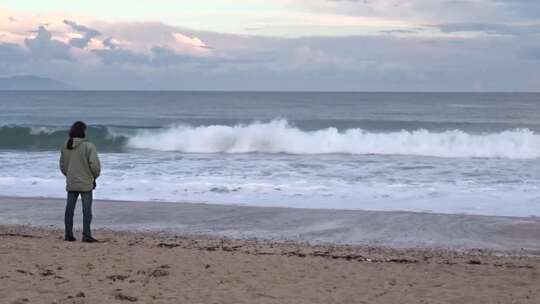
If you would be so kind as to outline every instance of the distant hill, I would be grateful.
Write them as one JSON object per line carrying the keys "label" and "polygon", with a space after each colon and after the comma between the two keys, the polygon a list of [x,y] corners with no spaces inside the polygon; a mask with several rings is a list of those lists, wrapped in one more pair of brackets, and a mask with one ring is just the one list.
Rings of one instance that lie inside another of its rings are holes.
{"label": "distant hill", "polygon": [[0,77],[0,90],[71,90],[75,88],[69,84],[48,78],[29,75],[20,75],[22,76]]}

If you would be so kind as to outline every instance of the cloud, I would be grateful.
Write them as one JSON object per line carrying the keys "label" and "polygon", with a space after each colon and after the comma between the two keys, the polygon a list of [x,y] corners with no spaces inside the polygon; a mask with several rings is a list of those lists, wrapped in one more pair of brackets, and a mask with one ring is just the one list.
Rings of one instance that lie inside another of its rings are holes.
{"label": "cloud", "polygon": [[[429,90],[473,90],[478,88],[478,79],[482,80],[482,88],[486,90],[510,90],[531,89],[527,85],[532,85],[528,79],[540,65],[535,63],[521,64],[521,60],[529,60],[520,55],[519,45],[523,43],[513,38],[509,40],[493,36],[480,39],[435,36],[431,38],[413,35],[402,36],[398,35],[335,37],[312,37],[289,39],[234,35],[188,30],[166,25],[148,24],[145,31],[140,31],[142,24],[133,26],[121,25],[114,32],[99,28],[109,38],[102,40],[101,47],[89,50],[100,62],[89,71],[78,65],[70,70],[80,70],[80,76],[72,79],[85,78],[84,83],[71,82],[80,87],[105,88],[199,89],[288,90],[396,90],[400,91]],[[202,56],[192,52],[192,48],[199,48],[203,43],[214,47],[208,55]],[[110,75],[122,75],[123,79],[114,81],[108,77],[98,76],[101,71]],[[182,33],[190,40],[178,41],[173,33]],[[509,72],[517,75],[510,80],[499,75],[508,75]],[[510,71],[518,65],[520,73]]]}
{"label": "cloud", "polygon": [[176,50],[165,47],[157,46],[152,47],[148,52],[140,52],[134,51],[124,48],[112,43],[110,39],[106,39],[103,44],[107,46],[105,49],[92,50],[92,52],[101,59],[103,63],[108,65],[123,64],[136,65],[138,64],[156,68],[167,67],[181,66],[189,64],[207,68],[211,66],[215,67],[222,64],[254,64],[262,62],[261,60],[252,60],[245,58],[240,59],[236,58],[196,56],[184,53],[177,52]]}
{"label": "cloud", "polygon": [[520,57],[521,55],[523,59],[530,60],[536,60],[540,61],[540,46],[533,46],[529,47],[523,47],[520,51]]}
{"label": "cloud", "polygon": [[182,46],[182,49],[187,49],[187,51],[193,54],[198,55],[208,55],[212,47],[209,46],[198,37],[190,37],[181,33],[173,33],[172,35],[177,42]]}
{"label": "cloud", "polygon": [[28,58],[28,57],[25,51],[19,44],[11,43],[0,43],[0,66],[16,65],[25,62]]}
{"label": "cloud", "polygon": [[334,73],[338,71],[341,72],[358,69],[362,68],[362,63],[359,61],[347,56],[342,56],[330,53],[321,49],[305,46],[303,46],[296,50],[291,63],[288,67],[290,69],[317,71],[322,71]]}
{"label": "cloud", "polygon": [[391,30],[387,30],[381,31],[382,33],[391,34],[414,34],[420,32],[417,30],[412,30],[398,29],[395,29]]}
{"label": "cloud", "polygon": [[43,26],[39,26],[35,38],[28,38],[24,39],[24,43],[29,50],[31,54],[33,59],[40,60],[73,60],[69,49],[69,45],[57,40],[52,39],[52,34]]}
{"label": "cloud", "polygon": [[517,24],[537,21],[540,16],[540,1],[534,0],[442,0],[436,1],[428,0],[316,0],[303,1],[305,7],[318,11],[333,12],[358,16],[370,16],[382,18],[396,18],[413,22],[419,25],[424,24],[447,23],[469,23],[473,22],[486,23],[494,23]]}
{"label": "cloud", "polygon": [[83,25],[80,25],[73,21],[65,20],[64,19],[64,24],[68,25],[69,26],[74,30],[78,32],[82,33],[83,36],[80,38],[72,38],[69,42],[70,45],[77,48],[83,48],[87,47],[91,39],[92,39],[102,34],[99,31],[89,28]]}
{"label": "cloud", "polygon": [[[90,51],[102,60],[104,64],[110,65],[119,64],[142,64],[152,66],[156,66],[175,65],[194,61],[191,54],[179,52],[180,51],[164,46],[149,45],[148,49],[143,48],[138,50],[133,50],[121,45],[111,37],[102,41],[104,49],[97,49]],[[206,46],[199,38],[193,39],[178,33],[172,33],[173,37],[180,40],[183,45],[180,47],[181,51],[187,51],[182,47],[187,45],[188,48],[202,48],[204,51]],[[195,53],[199,53],[198,49]]]}
{"label": "cloud", "polygon": [[540,2],[536,0],[491,0],[501,6],[507,11],[512,14],[516,16],[531,18],[537,19],[536,18],[540,17]]}
{"label": "cloud", "polygon": [[104,46],[110,49],[116,49],[116,45],[112,38],[113,37],[108,37],[110,38],[107,38],[102,42]]}
{"label": "cloud", "polygon": [[[339,90],[404,91],[425,90],[463,91],[479,89],[502,91],[537,90],[540,65],[540,42],[537,38],[538,30],[534,22],[514,18],[491,21],[491,17],[471,19],[465,15],[457,17],[450,13],[436,23],[410,19],[403,23],[410,26],[387,27],[383,24],[369,23],[369,26],[380,26],[379,31],[364,35],[317,36],[290,38],[235,34],[196,30],[158,22],[107,22],[60,14],[42,19],[22,18],[17,13],[0,13],[5,15],[4,24],[0,19],[0,74],[36,74],[68,82],[85,89],[282,90]],[[331,18],[339,18],[344,11],[343,7],[363,6],[363,9],[351,10],[351,14],[365,14],[366,9],[392,17],[383,20],[394,20],[391,1],[356,3],[329,2],[325,0],[313,0],[343,10]],[[454,6],[454,10],[468,11],[463,8],[493,1],[479,0],[472,4],[468,1],[416,1],[399,2],[404,14],[412,12],[419,7]],[[340,26],[348,26],[349,22],[361,22],[362,18],[346,18],[339,21]],[[8,15],[25,22],[8,22]],[[36,26],[46,20],[49,26]],[[333,20],[324,20],[325,24],[335,24]],[[388,11],[380,10],[386,4]],[[320,16],[332,15],[328,11]]]}
{"label": "cloud", "polygon": [[155,46],[151,48],[148,52],[138,52],[119,46],[113,42],[110,37],[102,42],[106,48],[102,49],[92,50],[92,52],[102,60],[104,64],[110,65],[121,64],[127,64],[134,65],[139,64],[158,67],[161,66],[177,65],[190,62],[195,62],[198,60],[191,56],[179,53],[174,50],[165,47]]}
{"label": "cloud", "polygon": [[506,24],[486,23],[449,23],[445,24],[440,24],[433,27],[439,28],[441,32],[447,33],[466,32],[483,32],[488,34],[509,35],[527,35],[540,34],[540,24],[530,25],[510,25]]}
{"label": "cloud", "polygon": [[142,53],[138,53],[124,48],[113,46],[113,48],[93,50],[91,51],[102,60],[104,64],[112,65],[113,64],[146,64],[151,63],[147,55]]}
{"label": "cloud", "polygon": [[155,66],[164,66],[179,65],[188,63],[201,62],[196,58],[178,53],[173,50],[162,47],[154,47],[151,51],[149,63]]}

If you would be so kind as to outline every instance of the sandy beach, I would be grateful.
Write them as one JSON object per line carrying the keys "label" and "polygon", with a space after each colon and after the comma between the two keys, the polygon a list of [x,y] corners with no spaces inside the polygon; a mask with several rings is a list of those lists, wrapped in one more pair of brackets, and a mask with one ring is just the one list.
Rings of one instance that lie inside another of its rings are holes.
{"label": "sandy beach", "polygon": [[[540,222],[534,218],[511,218],[387,212],[312,210],[147,202],[148,203],[96,201],[96,237],[103,241],[97,244],[72,243],[63,241],[61,199],[1,198],[0,203],[0,297],[4,303],[333,303],[537,303],[540,298]],[[80,218],[78,221],[77,235],[80,240]],[[389,237],[391,229],[395,229],[394,237]],[[378,229],[385,233],[373,234]]]}
{"label": "sandy beach", "polygon": [[540,260],[538,256],[502,255],[485,250],[454,251],[435,249],[394,249],[365,246],[338,246],[324,245],[314,246],[292,242],[270,242],[194,236],[178,236],[160,233],[136,233],[99,231],[95,234],[104,242],[97,244],[71,243],[62,241],[62,231],[16,226],[0,226],[0,297],[4,303],[290,303],[537,303],[540,298]]}

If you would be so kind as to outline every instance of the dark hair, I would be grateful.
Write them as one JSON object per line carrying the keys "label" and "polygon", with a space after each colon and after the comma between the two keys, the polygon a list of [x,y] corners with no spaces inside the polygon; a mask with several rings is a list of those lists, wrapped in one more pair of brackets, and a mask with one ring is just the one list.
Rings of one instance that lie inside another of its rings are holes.
{"label": "dark hair", "polygon": [[70,130],[69,133],[69,139],[67,143],[67,148],[71,150],[73,150],[73,138],[77,137],[78,138],[85,138],[86,136],[85,132],[87,127],[85,123],[81,121],[77,121],[72,125]]}

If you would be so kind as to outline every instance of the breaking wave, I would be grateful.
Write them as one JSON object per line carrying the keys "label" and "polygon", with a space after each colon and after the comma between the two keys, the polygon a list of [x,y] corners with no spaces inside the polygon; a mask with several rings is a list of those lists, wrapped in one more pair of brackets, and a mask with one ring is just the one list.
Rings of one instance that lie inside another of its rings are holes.
{"label": "breaking wave", "polygon": [[130,148],[185,152],[190,153],[254,153],[325,154],[370,154],[393,155],[411,155],[441,157],[471,157],[527,159],[540,157],[540,136],[529,129],[520,129],[504,131],[499,133],[469,134],[460,130],[450,130],[442,132],[431,132],[424,129],[379,133],[366,131],[361,129],[349,129],[341,131],[335,128],[329,128],[313,131],[304,131],[292,126],[285,120],[274,120],[267,123],[258,122],[246,125],[227,126],[219,125],[194,127],[181,125],[159,130],[149,130],[141,131],[128,139],[127,144]]}
{"label": "breaking wave", "polygon": [[[134,128],[122,133],[113,127],[91,126],[88,130],[88,137],[102,151],[123,151],[135,149],[143,149],[159,151],[173,151],[189,153],[257,153],[312,154],[352,154],[407,155],[441,157],[464,157],[530,159],[540,157],[540,135],[528,129],[508,130],[496,133],[473,134],[458,130],[448,130],[440,133],[422,129],[412,131],[374,132],[356,128],[340,130],[334,127],[312,131],[305,131],[290,125],[286,120],[274,120],[269,122],[257,122],[232,126],[221,125],[201,126],[178,125],[165,128],[150,129],[146,128]],[[62,128],[36,127],[9,125],[0,127],[0,149],[17,150],[57,150],[67,138],[67,130]]]}

